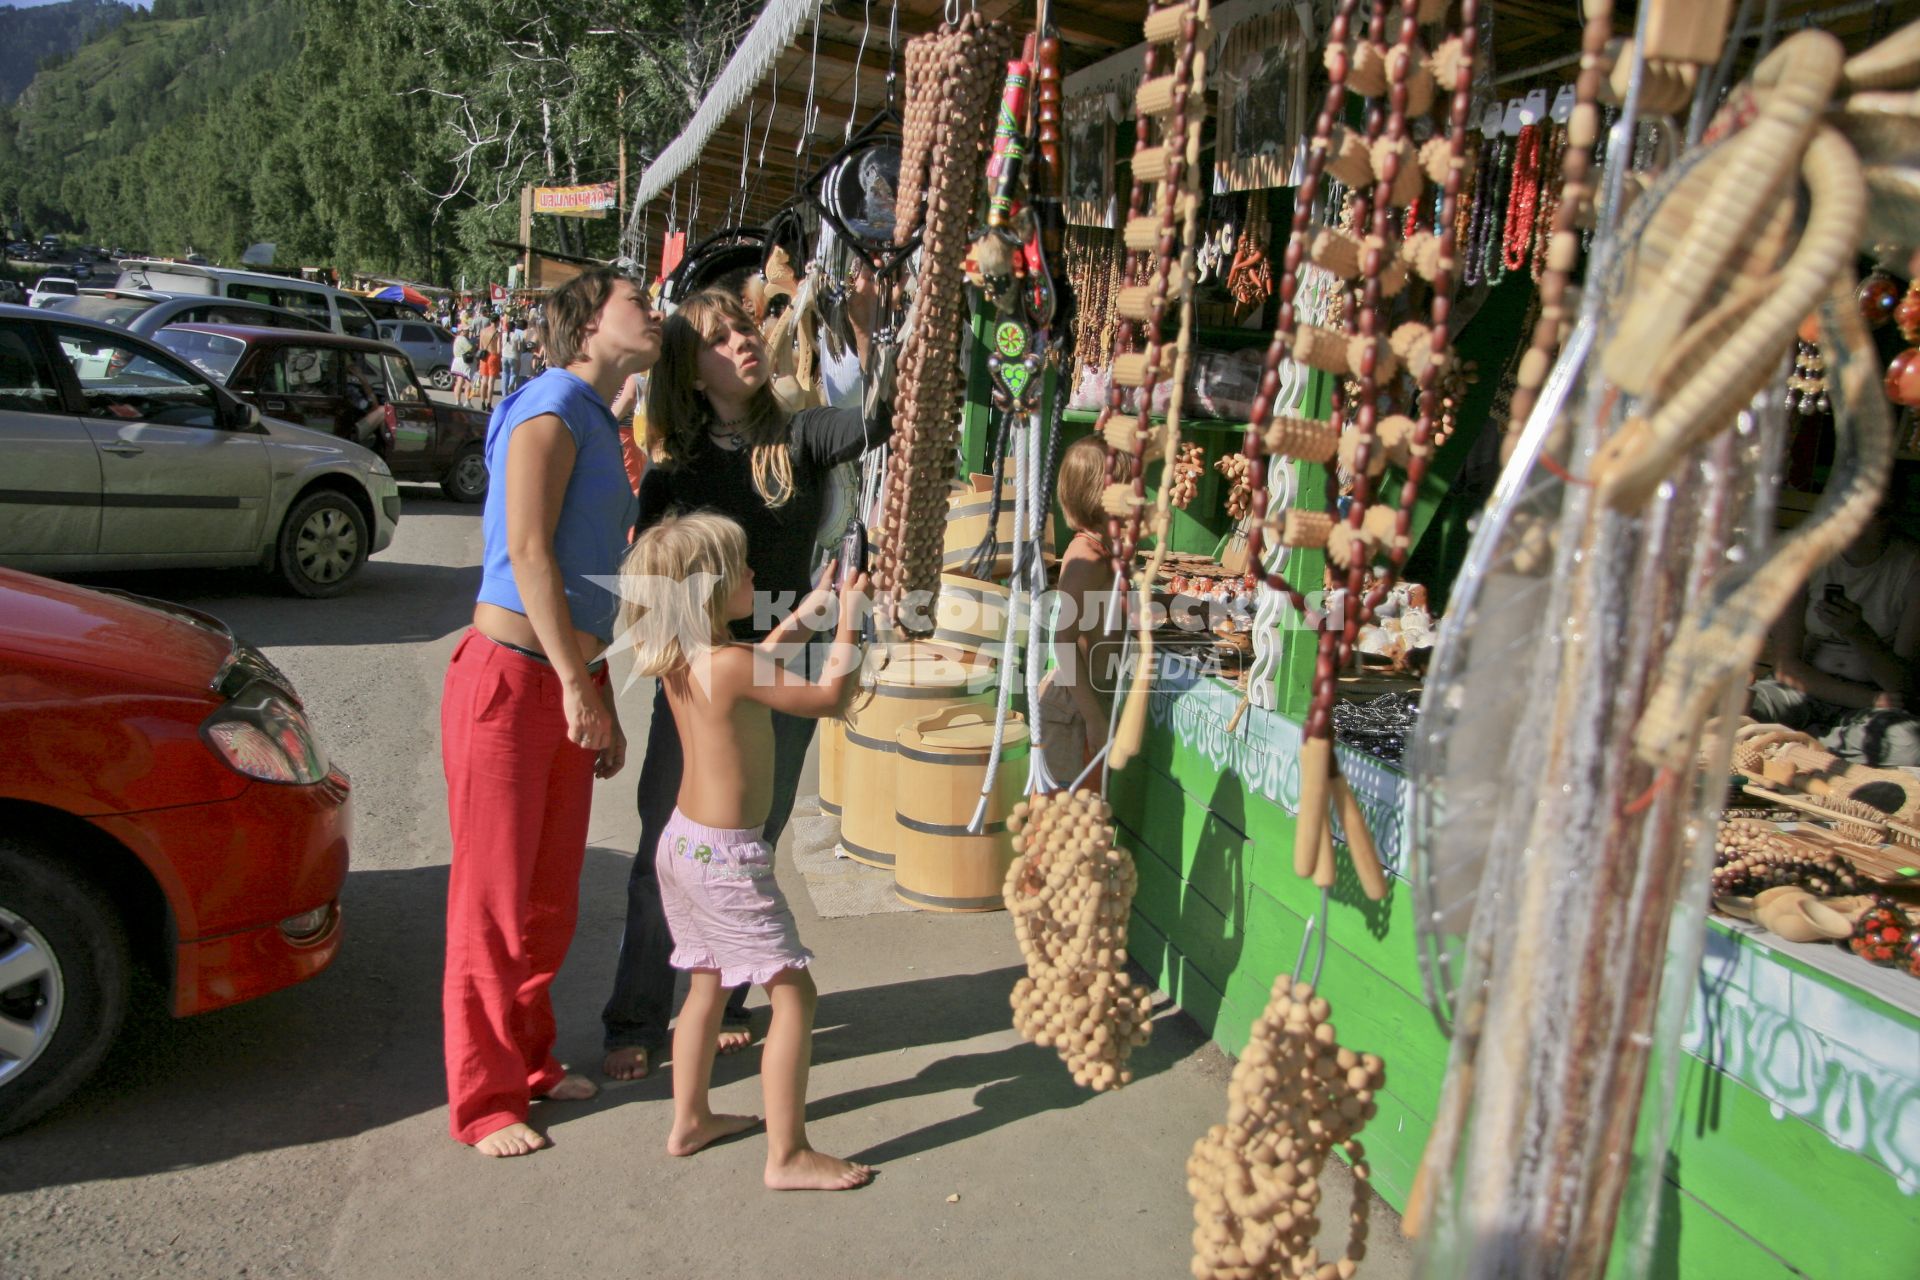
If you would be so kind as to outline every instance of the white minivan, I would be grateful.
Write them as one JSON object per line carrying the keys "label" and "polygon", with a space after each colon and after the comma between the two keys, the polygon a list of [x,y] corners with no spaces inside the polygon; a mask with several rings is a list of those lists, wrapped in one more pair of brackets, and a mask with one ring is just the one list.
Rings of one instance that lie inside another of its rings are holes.
{"label": "white minivan", "polygon": [[316,320],[342,335],[378,340],[378,323],[358,298],[326,285],[282,275],[148,259],[121,260],[116,288],[146,290],[159,293],[206,295],[280,307]]}

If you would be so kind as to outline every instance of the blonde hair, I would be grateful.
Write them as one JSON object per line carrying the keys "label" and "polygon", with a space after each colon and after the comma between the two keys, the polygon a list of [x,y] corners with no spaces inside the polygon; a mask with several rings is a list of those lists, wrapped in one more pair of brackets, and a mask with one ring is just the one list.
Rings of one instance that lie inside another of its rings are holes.
{"label": "blonde hair", "polygon": [[[717,418],[707,397],[694,386],[698,373],[697,358],[703,349],[725,340],[731,332],[759,332],[739,299],[721,289],[707,289],[692,295],[663,325],[661,356],[650,373],[647,394],[648,449],[654,460],[671,471],[691,459]],[[791,499],[795,490],[788,417],[774,396],[771,377],[752,397],[741,433],[752,454],[752,477],[755,490],[770,509],[781,507]]]}
{"label": "blonde hair", "polygon": [[[1056,485],[1057,499],[1069,523],[1077,530],[1104,532],[1108,519],[1102,502],[1109,452],[1103,440],[1097,435],[1086,435],[1075,441],[1062,454]],[[1131,475],[1130,458],[1120,458],[1116,460],[1116,480],[1124,480]]]}
{"label": "blonde hair", "polygon": [[701,512],[688,515],[670,515],[638,536],[622,561],[618,635],[631,634],[637,676],[664,676],[680,670],[701,653],[730,642],[731,634],[725,603],[747,574],[745,530],[735,521],[717,513]]}

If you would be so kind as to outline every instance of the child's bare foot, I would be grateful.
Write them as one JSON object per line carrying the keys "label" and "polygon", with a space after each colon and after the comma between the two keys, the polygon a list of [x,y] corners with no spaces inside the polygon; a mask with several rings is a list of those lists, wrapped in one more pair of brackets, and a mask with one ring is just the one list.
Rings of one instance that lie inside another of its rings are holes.
{"label": "child's bare foot", "polygon": [[551,1145],[546,1137],[523,1122],[513,1122],[484,1136],[474,1143],[474,1149],[487,1156],[501,1158],[527,1155]]}
{"label": "child's bare foot", "polygon": [[781,1164],[770,1160],[765,1169],[764,1181],[766,1188],[778,1190],[842,1190],[858,1188],[870,1182],[876,1172],[870,1167],[807,1149],[797,1152]]}
{"label": "child's bare foot", "polygon": [[642,1079],[651,1073],[651,1053],[648,1048],[637,1046],[624,1046],[608,1050],[603,1060],[602,1073],[610,1079],[621,1081]]}
{"label": "child's bare foot", "polygon": [[745,1022],[723,1022],[717,1035],[717,1052],[722,1056],[734,1054],[749,1047],[752,1042],[752,1033],[750,1025]]}
{"label": "child's bare foot", "polygon": [[568,1073],[541,1097],[547,1100],[564,1102],[586,1100],[597,1096],[599,1091],[598,1086],[581,1074]]}
{"label": "child's bare foot", "polygon": [[677,1157],[690,1156],[718,1140],[750,1130],[762,1122],[758,1115],[709,1115],[704,1121],[683,1125],[677,1120],[670,1133],[666,1148],[669,1155]]}

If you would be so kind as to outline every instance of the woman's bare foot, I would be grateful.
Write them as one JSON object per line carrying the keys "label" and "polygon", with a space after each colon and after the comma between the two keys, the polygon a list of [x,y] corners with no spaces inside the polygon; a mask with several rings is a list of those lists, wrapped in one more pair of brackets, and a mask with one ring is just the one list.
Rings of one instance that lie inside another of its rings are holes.
{"label": "woman's bare foot", "polygon": [[777,1164],[770,1159],[765,1170],[764,1181],[766,1188],[778,1190],[843,1190],[857,1188],[871,1182],[875,1172],[873,1168],[807,1149],[796,1152],[790,1159]]}
{"label": "woman's bare foot", "polygon": [[649,1076],[651,1069],[651,1051],[645,1047],[633,1046],[624,1046],[608,1050],[603,1060],[602,1074],[611,1079],[619,1081],[637,1080]]}
{"label": "woman's bare foot", "polygon": [[752,1042],[751,1026],[744,1022],[738,1023],[723,1022],[717,1035],[717,1052],[722,1056],[734,1054],[749,1047]]}
{"label": "woman's bare foot", "polygon": [[587,1100],[597,1096],[599,1090],[597,1085],[583,1075],[572,1073],[564,1075],[551,1089],[539,1096],[546,1100],[563,1102]]}
{"label": "woman's bare foot", "polygon": [[704,1121],[685,1125],[676,1122],[669,1135],[666,1148],[669,1155],[677,1157],[690,1156],[718,1140],[747,1131],[761,1124],[761,1117],[749,1115],[722,1115],[709,1115]]}
{"label": "woman's bare foot", "polygon": [[513,1122],[484,1136],[473,1144],[474,1149],[487,1156],[501,1158],[528,1155],[551,1144],[546,1137],[523,1122]]}

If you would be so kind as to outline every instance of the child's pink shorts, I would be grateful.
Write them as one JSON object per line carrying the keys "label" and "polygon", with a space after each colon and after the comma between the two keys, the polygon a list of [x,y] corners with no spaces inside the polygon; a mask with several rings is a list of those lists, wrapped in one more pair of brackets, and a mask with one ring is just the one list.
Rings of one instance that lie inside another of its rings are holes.
{"label": "child's pink shorts", "polygon": [[677,969],[718,969],[723,987],[766,983],[784,969],[807,966],[813,954],[800,944],[794,915],[774,876],[773,851],[761,838],[761,830],[722,830],[695,823],[676,808],[661,836],[656,855],[656,869],[664,911],[675,946],[669,961]]}

